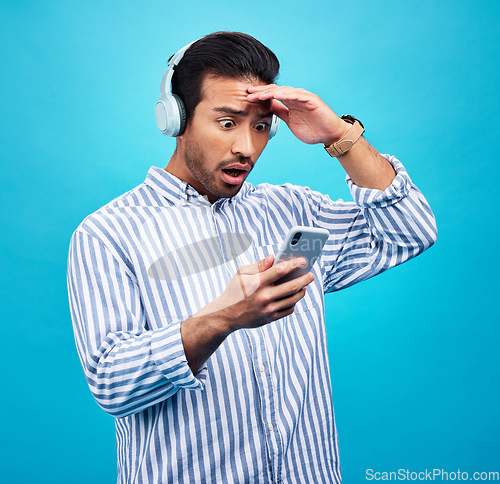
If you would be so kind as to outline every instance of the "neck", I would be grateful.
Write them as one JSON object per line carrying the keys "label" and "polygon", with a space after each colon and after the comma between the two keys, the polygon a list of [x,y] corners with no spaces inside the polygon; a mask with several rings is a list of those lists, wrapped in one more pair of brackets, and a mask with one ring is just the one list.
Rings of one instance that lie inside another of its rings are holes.
{"label": "neck", "polygon": [[197,190],[201,195],[207,195],[209,202],[213,204],[219,197],[209,194],[206,191],[193,176],[189,169],[188,169],[183,156],[179,150],[177,146],[164,170],[168,172],[176,177],[181,180],[187,183]]}

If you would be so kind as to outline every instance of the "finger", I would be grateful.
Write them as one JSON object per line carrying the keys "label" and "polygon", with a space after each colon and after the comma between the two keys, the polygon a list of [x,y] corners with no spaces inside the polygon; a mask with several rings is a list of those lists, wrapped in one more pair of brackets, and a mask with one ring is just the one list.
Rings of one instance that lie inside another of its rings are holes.
{"label": "finger", "polygon": [[274,261],[274,255],[270,254],[265,258],[258,261],[252,264],[242,266],[238,269],[238,273],[242,275],[251,275],[259,273],[264,271],[270,268]]}
{"label": "finger", "polygon": [[249,91],[248,98],[250,101],[255,100],[262,100],[264,96],[272,95],[280,92],[283,93],[291,88],[281,86],[281,87],[273,84],[265,86],[259,86],[259,89],[255,90],[254,92],[250,92],[250,89],[247,90]]}
{"label": "finger", "polygon": [[265,271],[260,274],[262,283],[267,285],[271,285],[277,280],[290,272],[295,269],[299,267],[304,267],[306,263],[305,259],[301,257],[302,258],[295,258],[284,261],[277,264]]}
{"label": "finger", "polygon": [[[279,314],[285,312],[289,314],[293,311],[295,305],[305,296],[306,292],[306,287],[296,293],[286,298],[284,298],[269,306],[270,312]],[[290,311],[290,313],[287,312]]]}
{"label": "finger", "polygon": [[274,86],[248,95],[248,99],[250,102],[263,101],[270,99],[275,99],[281,101],[294,101],[302,103],[305,103],[312,100],[313,95],[305,90],[288,87],[287,86],[283,87]]}
{"label": "finger", "polygon": [[275,255],[271,254],[265,258],[258,262],[258,266],[259,272],[263,272],[273,266],[274,260],[274,256]]}
{"label": "finger", "polygon": [[248,275],[255,275],[259,273],[263,273],[269,269],[270,269],[274,261],[274,255],[270,254],[265,258],[258,261],[256,263],[240,267],[236,274],[243,297],[246,298],[252,294],[263,284],[262,275],[258,278],[244,277]]}
{"label": "finger", "polygon": [[269,84],[265,85],[252,85],[248,87],[248,91],[251,92],[256,92],[271,88],[272,87],[277,85],[275,84]]}
{"label": "finger", "polygon": [[292,314],[294,313],[295,305],[291,306],[275,312],[274,315],[274,321],[275,321],[282,318]]}
{"label": "finger", "polygon": [[309,272],[301,276],[291,280],[275,286],[279,290],[274,294],[277,294],[276,299],[278,300],[287,297],[296,293],[302,289],[308,286],[314,279],[314,275],[310,272]]}
{"label": "finger", "polygon": [[270,90],[293,90],[305,92],[308,92],[301,88],[296,88],[289,86],[279,86],[275,84],[267,84],[269,85],[250,86],[248,89],[249,92],[260,92]]}
{"label": "finger", "polygon": [[288,108],[281,103],[281,102],[274,100],[272,102],[272,107],[273,113],[285,122],[287,122],[289,117],[289,112]]}
{"label": "finger", "polygon": [[247,275],[254,275],[260,272],[265,271],[271,267],[274,261],[274,255],[270,254],[265,258],[258,261],[256,263],[240,267],[236,274],[242,294],[245,299],[252,294],[257,290],[260,284],[258,279],[245,277]]}

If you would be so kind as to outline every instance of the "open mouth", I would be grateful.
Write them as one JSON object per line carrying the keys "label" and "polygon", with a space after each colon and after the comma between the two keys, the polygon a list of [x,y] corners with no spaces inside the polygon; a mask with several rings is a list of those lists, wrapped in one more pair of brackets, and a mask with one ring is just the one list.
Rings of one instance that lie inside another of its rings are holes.
{"label": "open mouth", "polygon": [[243,170],[232,168],[230,169],[222,169],[222,179],[227,183],[231,185],[237,185],[243,183],[243,182],[248,174],[247,170]]}
{"label": "open mouth", "polygon": [[245,173],[246,173],[246,171],[237,169],[223,169],[221,170],[233,177],[237,177],[242,174]]}

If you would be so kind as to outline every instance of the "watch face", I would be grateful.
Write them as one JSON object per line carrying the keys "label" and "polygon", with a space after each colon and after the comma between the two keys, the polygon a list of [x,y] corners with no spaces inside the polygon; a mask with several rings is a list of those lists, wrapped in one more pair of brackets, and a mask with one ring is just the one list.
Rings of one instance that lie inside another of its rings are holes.
{"label": "watch face", "polygon": [[350,115],[342,115],[341,118],[347,122],[351,123],[349,124],[354,124],[355,121],[358,121],[362,128],[364,129],[364,127],[360,120]]}

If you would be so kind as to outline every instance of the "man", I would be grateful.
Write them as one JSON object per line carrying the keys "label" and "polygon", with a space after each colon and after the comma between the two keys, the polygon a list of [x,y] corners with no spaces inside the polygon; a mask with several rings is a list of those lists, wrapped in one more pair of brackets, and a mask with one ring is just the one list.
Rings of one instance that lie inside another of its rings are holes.
{"label": "man", "polygon": [[[366,279],[419,254],[435,242],[436,228],[431,209],[396,158],[376,152],[361,135],[361,125],[353,118],[340,119],[318,96],[304,90],[274,85],[280,67],[274,54],[254,38],[235,32],[218,32],[191,44],[175,69],[171,90],[186,104],[186,128],[178,135],[176,149],[165,169],[151,167],[144,182],[87,217],[71,236],[68,270],[68,288],[77,348],[91,391],[101,407],[116,418],[119,483],[184,482],[237,482],[340,483],[341,479],[327,353],[324,314],[324,295]],[[245,180],[267,143],[274,114],[284,121],[295,136],[306,144],[323,143],[344,167],[354,202],[333,201],[325,194],[287,183],[278,187],[265,183],[254,187]],[[273,266],[274,256],[289,229],[297,225],[326,228],[331,234],[311,273],[278,286],[272,283],[301,264],[298,258]]]}

